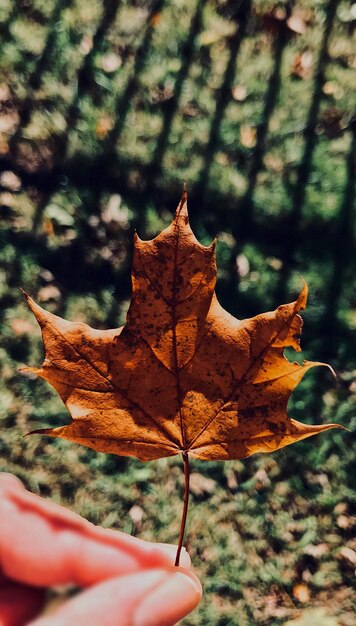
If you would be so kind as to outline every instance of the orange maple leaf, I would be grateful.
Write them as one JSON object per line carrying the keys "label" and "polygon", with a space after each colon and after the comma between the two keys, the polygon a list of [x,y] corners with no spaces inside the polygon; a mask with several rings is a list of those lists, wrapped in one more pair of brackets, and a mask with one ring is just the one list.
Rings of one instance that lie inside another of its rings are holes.
{"label": "orange maple leaf", "polygon": [[207,248],[197,241],[189,225],[185,192],[172,224],[151,241],[142,241],[136,235],[132,275],[132,297],[125,327],[99,332],[82,323],[71,323],[42,309],[26,294],[27,300],[41,327],[46,353],[42,368],[26,368],[48,381],[57,391],[69,410],[73,419],[69,425],[57,428],[36,430],[32,432],[68,439],[102,452],[134,456],[144,461],[170,456],[183,452],[200,459],[217,460],[240,459],[256,452],[270,452],[325,430],[342,426],[336,424],[306,425],[288,417],[286,409],[291,392],[310,368],[322,364],[306,361],[302,365],[289,362],[283,355],[284,347],[292,347],[298,351],[302,320],[298,312],[306,306],[307,292],[306,284],[295,302],[280,306],[274,311],[241,321],[234,318],[219,305],[214,291],[216,279],[215,241]]}

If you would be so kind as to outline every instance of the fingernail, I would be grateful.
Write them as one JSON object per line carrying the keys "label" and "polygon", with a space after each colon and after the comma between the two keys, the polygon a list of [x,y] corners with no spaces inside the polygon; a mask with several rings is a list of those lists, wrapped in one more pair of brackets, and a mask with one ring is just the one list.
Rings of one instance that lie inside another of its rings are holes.
{"label": "fingernail", "polygon": [[[154,546],[162,552],[169,556],[173,566],[177,552],[177,545],[171,544],[158,543]],[[191,565],[191,560],[189,554],[183,546],[180,557],[180,565],[185,568],[189,568]]]}
{"label": "fingernail", "polygon": [[196,607],[200,600],[202,592],[200,584],[197,578],[190,572],[177,568],[167,571],[167,578],[154,590],[144,597],[141,603],[135,610],[132,621],[132,626],[158,626],[164,624],[169,626],[174,624]]}

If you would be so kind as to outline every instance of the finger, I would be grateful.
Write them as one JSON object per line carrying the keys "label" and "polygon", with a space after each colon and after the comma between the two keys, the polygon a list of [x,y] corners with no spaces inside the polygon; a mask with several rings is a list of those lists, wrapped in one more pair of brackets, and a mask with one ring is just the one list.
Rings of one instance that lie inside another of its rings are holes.
{"label": "finger", "polygon": [[181,568],[171,567],[171,568],[151,570],[105,581],[80,594],[69,601],[54,614],[34,621],[28,626],[96,626],[101,623],[107,626],[171,626],[181,619],[195,608],[201,599],[201,587],[197,578],[190,572]]}
{"label": "finger", "polygon": [[[108,578],[125,574],[147,568],[167,566],[174,562],[175,547],[152,544],[117,531],[103,529],[93,525],[79,516],[59,506],[27,492],[16,479],[12,480],[5,475],[0,479],[0,569],[10,578],[29,585],[44,586],[71,583],[81,586],[87,586]],[[188,554],[183,552],[182,565],[189,566],[190,560]]]}
{"label": "finger", "polygon": [[38,615],[45,602],[46,595],[46,591],[42,589],[30,587],[11,582],[6,582],[0,585],[0,626],[22,626]]}

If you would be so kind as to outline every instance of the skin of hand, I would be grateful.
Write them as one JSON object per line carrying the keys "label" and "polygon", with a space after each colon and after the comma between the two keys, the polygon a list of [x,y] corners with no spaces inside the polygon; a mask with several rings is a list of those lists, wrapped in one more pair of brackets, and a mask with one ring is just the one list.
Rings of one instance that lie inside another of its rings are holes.
{"label": "skin of hand", "polygon": [[[183,550],[180,567],[173,567],[176,547],[164,544],[153,544],[113,530],[102,529],[62,507],[28,492],[17,478],[4,472],[0,477],[0,626],[105,626],[171,626],[195,608],[200,600],[202,591],[199,581],[189,569],[190,561],[188,554]],[[82,588],[81,592],[67,601],[52,614],[38,617],[45,603],[48,587],[72,583]]]}

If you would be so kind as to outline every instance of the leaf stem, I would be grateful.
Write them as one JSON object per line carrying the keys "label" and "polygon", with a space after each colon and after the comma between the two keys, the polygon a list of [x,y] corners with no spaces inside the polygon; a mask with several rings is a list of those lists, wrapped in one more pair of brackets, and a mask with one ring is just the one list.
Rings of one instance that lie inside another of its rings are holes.
{"label": "leaf stem", "polygon": [[188,510],[189,496],[189,486],[190,474],[189,457],[188,452],[182,452],[182,455],[184,467],[184,492],[183,509],[181,523],[179,539],[175,562],[175,566],[179,566],[181,550],[182,550],[185,529],[187,517]]}

